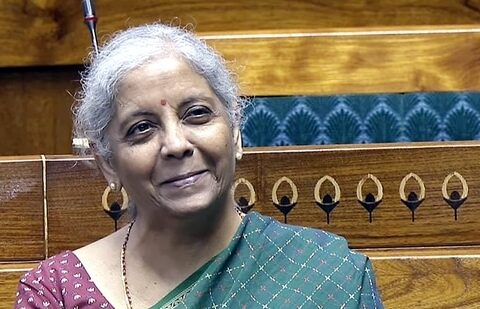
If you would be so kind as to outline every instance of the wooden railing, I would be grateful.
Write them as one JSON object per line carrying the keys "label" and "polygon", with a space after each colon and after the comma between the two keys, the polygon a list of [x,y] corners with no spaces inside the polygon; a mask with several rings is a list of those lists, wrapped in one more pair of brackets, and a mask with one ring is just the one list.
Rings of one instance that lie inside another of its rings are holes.
{"label": "wooden railing", "polygon": [[[372,258],[377,274],[380,290],[388,308],[466,308],[479,303],[480,275],[480,207],[480,175],[480,143],[421,144],[389,146],[385,145],[249,149],[237,168],[237,178],[246,180],[236,188],[236,200],[250,200],[251,195],[245,182],[249,182],[255,190],[254,210],[294,224],[320,228],[346,236],[351,247],[364,252]],[[48,156],[44,159],[36,157],[5,158],[0,159],[0,170],[2,189],[0,193],[0,234],[0,258],[2,265],[0,272],[0,303],[11,303],[18,275],[39,260],[67,249],[75,249],[113,232],[114,222],[103,210],[101,202],[106,183],[91,159],[65,156]],[[422,183],[425,188],[425,196],[420,205],[413,213],[401,199],[407,199],[413,191],[420,201]],[[358,199],[358,189],[363,200],[370,193],[378,203],[371,215]],[[339,202],[331,212],[327,224],[327,214],[321,207],[321,202],[328,209],[327,193],[334,200],[339,197]],[[285,217],[274,204],[275,199],[282,205],[290,203],[295,206]],[[466,194],[465,200],[457,210],[456,219],[452,204]],[[110,202],[122,200],[119,195],[110,197]],[[325,175],[333,177],[317,185]],[[404,178],[414,172],[418,177]],[[120,226],[128,219],[123,215]],[[335,182],[340,191],[335,194]]]}

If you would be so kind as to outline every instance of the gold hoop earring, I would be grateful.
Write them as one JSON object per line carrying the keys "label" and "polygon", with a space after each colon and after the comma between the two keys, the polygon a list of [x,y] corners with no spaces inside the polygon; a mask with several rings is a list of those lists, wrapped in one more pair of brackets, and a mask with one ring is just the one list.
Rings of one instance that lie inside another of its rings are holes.
{"label": "gold hoop earring", "polygon": [[[108,197],[110,192],[114,190],[111,189],[111,186],[107,186],[104,191],[102,197],[102,205],[104,210],[106,211],[110,211],[110,206],[108,203]],[[129,200],[128,195],[125,189],[122,187],[120,191],[122,195],[122,200],[121,210],[126,210],[128,207]]]}
{"label": "gold hoop earring", "polygon": [[117,190],[118,188],[115,183],[110,183],[105,189],[102,196],[102,205],[105,212],[113,219],[115,224],[114,229],[116,232],[118,229],[118,221],[121,217],[128,209],[129,199],[126,190],[122,187],[120,191],[122,196],[122,203],[120,206],[118,202],[113,202],[110,206],[108,202],[108,197],[112,189],[112,184]]}

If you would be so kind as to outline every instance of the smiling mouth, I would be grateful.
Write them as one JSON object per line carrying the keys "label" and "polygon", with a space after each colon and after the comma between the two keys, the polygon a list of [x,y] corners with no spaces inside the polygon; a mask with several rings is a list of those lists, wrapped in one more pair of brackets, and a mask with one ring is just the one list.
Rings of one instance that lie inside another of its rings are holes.
{"label": "smiling mouth", "polygon": [[171,185],[177,187],[185,187],[191,185],[192,185],[206,173],[206,170],[200,170],[202,171],[198,171],[185,174],[174,177],[167,180],[162,183],[162,185]]}

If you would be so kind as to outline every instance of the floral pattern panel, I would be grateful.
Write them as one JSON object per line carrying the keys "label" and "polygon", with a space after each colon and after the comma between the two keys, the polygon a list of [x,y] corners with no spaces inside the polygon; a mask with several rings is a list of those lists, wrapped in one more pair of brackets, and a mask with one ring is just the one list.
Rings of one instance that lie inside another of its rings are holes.
{"label": "floral pattern panel", "polygon": [[353,95],[323,96],[269,97],[252,98],[252,103],[246,109],[243,131],[244,146],[314,145],[319,144],[389,143],[400,142],[480,140],[480,93],[410,93],[403,94]]}

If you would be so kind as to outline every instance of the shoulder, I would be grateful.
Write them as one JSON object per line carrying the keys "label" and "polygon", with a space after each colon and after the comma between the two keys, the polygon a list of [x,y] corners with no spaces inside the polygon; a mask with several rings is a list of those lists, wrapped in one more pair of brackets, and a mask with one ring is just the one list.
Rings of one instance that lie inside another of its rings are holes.
{"label": "shoulder", "polygon": [[37,268],[33,269],[22,276],[17,290],[16,303],[17,308],[41,308],[45,307],[62,308],[70,308],[90,306],[94,304],[98,304],[99,308],[112,308],[89,275],[83,264],[79,259],[74,252],[66,251],[42,261]]}
{"label": "shoulder", "polygon": [[21,278],[20,282],[25,283],[29,283],[34,285],[53,286],[65,282],[67,276],[64,275],[75,273],[74,272],[83,270],[83,266],[73,252],[70,251],[66,251],[49,258],[39,263],[37,267],[26,273]]}
{"label": "shoulder", "polygon": [[66,251],[51,257],[39,263],[37,267],[24,274],[20,279],[19,285],[17,291],[17,305],[34,305],[38,304],[47,305],[51,305],[63,307],[63,297],[66,292],[65,288],[73,287],[74,281],[88,280],[86,273],[77,257],[70,251]]}

